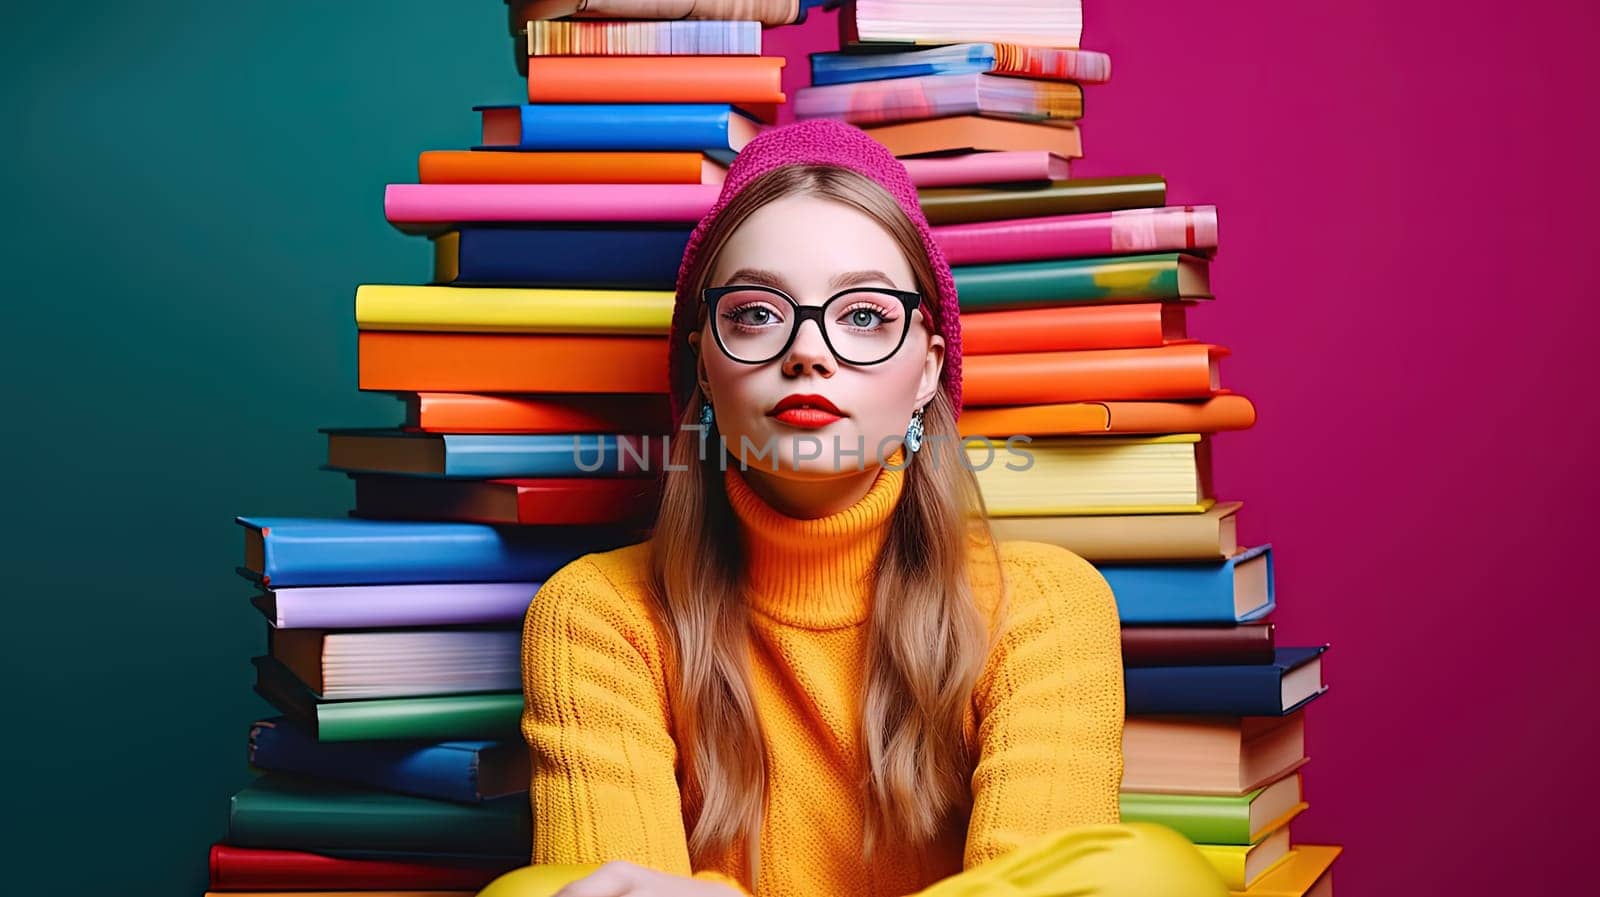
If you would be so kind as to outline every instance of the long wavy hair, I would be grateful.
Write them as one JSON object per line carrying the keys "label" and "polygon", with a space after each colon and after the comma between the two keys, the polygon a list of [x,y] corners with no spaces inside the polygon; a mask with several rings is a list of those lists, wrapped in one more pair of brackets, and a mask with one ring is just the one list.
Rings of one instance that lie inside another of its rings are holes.
{"label": "long wavy hair", "polygon": [[[967,562],[979,551],[999,570],[998,556],[976,479],[966,463],[950,403],[942,387],[923,414],[927,440],[905,469],[905,480],[876,569],[860,730],[868,763],[861,789],[866,823],[861,855],[866,862],[888,838],[921,845],[970,813],[972,763],[963,732],[964,713],[989,644],[989,632],[973,597]],[[653,601],[678,677],[668,684],[692,858],[698,865],[745,837],[752,879],[759,868],[759,835],[765,810],[768,763],[748,671],[748,616],[738,587],[744,563],[734,515],[723,487],[722,458],[696,427],[705,396],[696,388],[673,435],[651,555]],[[917,231],[893,197],[874,181],[846,168],[799,164],[777,168],[749,184],[716,218],[686,278],[696,293],[708,285],[717,256],[739,224],[765,203],[800,192],[833,200],[865,212],[891,233],[913,268],[917,288],[929,297],[936,294],[935,276]],[[704,327],[707,311],[702,306],[697,326]]]}

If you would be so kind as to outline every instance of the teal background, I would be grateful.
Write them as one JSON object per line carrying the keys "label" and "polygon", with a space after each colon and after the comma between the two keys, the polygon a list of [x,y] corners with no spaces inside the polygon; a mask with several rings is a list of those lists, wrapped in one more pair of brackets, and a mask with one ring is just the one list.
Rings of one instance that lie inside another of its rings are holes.
{"label": "teal background", "polygon": [[268,708],[252,694],[249,656],[264,650],[264,624],[232,568],[242,554],[235,514],[342,514],[351,502],[347,481],[321,471],[320,426],[395,424],[398,402],[356,392],[352,297],[358,282],[424,282],[430,273],[427,244],[392,233],[381,211],[384,183],[414,180],[417,151],[475,143],[474,102],[517,102],[521,91],[501,0],[241,3],[154,0],[119,4],[31,4],[9,10],[0,34],[4,66],[4,308],[4,552],[6,728],[3,744],[7,819],[25,833],[8,844],[7,891],[30,894],[198,894],[205,888],[207,846],[224,833],[229,795],[246,782],[245,743],[249,722]]}

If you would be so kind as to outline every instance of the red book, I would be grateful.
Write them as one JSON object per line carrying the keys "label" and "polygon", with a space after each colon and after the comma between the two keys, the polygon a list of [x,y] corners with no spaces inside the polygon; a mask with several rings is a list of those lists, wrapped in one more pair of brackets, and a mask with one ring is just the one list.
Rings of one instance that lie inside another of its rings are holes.
{"label": "red book", "polygon": [[1130,667],[1272,664],[1275,650],[1274,624],[1269,622],[1222,626],[1124,626],[1120,632],[1124,665]]}
{"label": "red book", "polygon": [[406,397],[405,429],[446,434],[514,433],[521,434],[612,433],[667,433],[671,430],[669,406],[664,396],[644,395],[488,395],[464,393],[421,392]]}
{"label": "red book", "polygon": [[345,859],[298,851],[250,848],[215,843],[210,850],[210,889],[219,891],[376,890],[384,889],[477,891],[511,868],[500,864],[488,866],[436,865],[418,863]]}
{"label": "red book", "polygon": [[[589,525],[632,524],[647,521],[657,509],[659,477],[567,477],[476,480],[444,480],[405,476],[354,475],[356,499],[355,516],[382,519],[447,520],[497,524]],[[661,440],[650,439],[651,465],[658,463]]]}

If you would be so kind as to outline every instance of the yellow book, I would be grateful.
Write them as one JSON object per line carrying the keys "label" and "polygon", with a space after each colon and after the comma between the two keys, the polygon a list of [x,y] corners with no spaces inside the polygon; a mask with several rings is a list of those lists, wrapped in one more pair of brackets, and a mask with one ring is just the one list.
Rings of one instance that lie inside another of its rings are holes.
{"label": "yellow book", "polygon": [[356,319],[359,330],[640,335],[668,335],[675,295],[671,291],[425,286],[399,285],[360,285],[356,295]]}
{"label": "yellow book", "polygon": [[1263,875],[1249,889],[1231,891],[1233,897],[1332,897],[1333,891],[1331,865],[1342,850],[1341,846],[1300,844],[1292,849],[1288,858]]}
{"label": "yellow book", "polygon": [[1211,496],[1210,442],[1197,433],[1146,437],[1048,437],[1025,440],[968,440],[965,444],[968,465],[974,470],[990,517],[1204,513],[1216,502]]}
{"label": "yellow book", "polygon": [[1240,891],[1254,884],[1266,873],[1287,860],[1290,853],[1290,828],[1285,824],[1261,840],[1251,845],[1219,845],[1197,844],[1197,848],[1221,875],[1229,890]]}

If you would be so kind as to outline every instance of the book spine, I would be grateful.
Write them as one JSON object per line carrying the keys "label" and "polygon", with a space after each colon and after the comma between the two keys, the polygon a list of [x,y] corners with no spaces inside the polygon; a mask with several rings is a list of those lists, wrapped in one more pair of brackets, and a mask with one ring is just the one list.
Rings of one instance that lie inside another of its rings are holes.
{"label": "book spine", "polygon": [[[502,854],[524,849],[531,835],[526,822],[517,818],[528,810],[526,800],[515,797],[470,806],[449,802],[340,787],[320,794],[309,780],[295,793],[283,793],[251,786],[232,797],[227,842],[236,846],[320,851],[325,848],[386,850],[457,851],[472,854]],[[266,779],[282,775],[268,773]]]}
{"label": "book spine", "polygon": [[513,582],[509,583],[413,584],[382,586],[303,587],[274,589],[270,597],[274,623],[279,629],[401,628],[423,626],[510,623],[521,621],[540,582]]}
{"label": "book spine", "polygon": [[[1115,594],[1123,624],[1233,624],[1241,621],[1236,618],[1234,572],[1238,563],[1263,555],[1267,566],[1267,608],[1271,607],[1273,594],[1270,546],[1262,545],[1245,551],[1220,563],[1127,565],[1102,564],[1097,567]],[[1248,616],[1258,616],[1266,611],[1257,607]]]}
{"label": "book spine", "polygon": [[[672,291],[690,232],[688,227],[623,228],[620,224],[606,229],[550,226],[538,228],[460,228],[450,257],[435,265],[435,282],[471,285],[513,284]],[[598,268],[591,262],[596,258],[607,258],[607,264]]]}
{"label": "book spine", "polygon": [[931,229],[951,265],[986,264],[1115,255],[1178,252],[1213,252],[1217,247],[1217,218],[1215,206],[1182,206],[1020,219],[939,226]]}
{"label": "book spine", "polygon": [[380,889],[412,889],[455,890],[475,893],[504,871],[499,867],[449,866],[418,863],[363,861],[337,858],[301,851],[249,848],[214,843],[211,850],[209,887],[214,891],[232,892],[253,891],[313,891],[317,889],[374,891]]}
{"label": "book spine", "polygon": [[317,709],[319,742],[340,742],[376,740],[426,740],[479,739],[506,740],[519,737],[518,726],[522,710],[522,694],[513,692],[428,697],[381,699],[319,703]]}
{"label": "book spine", "polygon": [[447,226],[464,222],[621,221],[678,223],[698,221],[716,200],[721,186],[713,184],[507,184],[485,185],[451,184],[390,184],[385,190],[385,214],[390,224]]}
{"label": "book spine", "polygon": [[365,284],[357,288],[355,315],[359,329],[437,332],[513,332],[528,333],[667,336],[674,295],[668,290],[625,290],[495,287],[475,287]]}
{"label": "book spine", "polygon": [[1158,176],[1131,177],[1055,180],[1047,187],[1035,190],[1014,190],[934,188],[918,192],[929,225],[942,225],[978,221],[988,221],[1159,207],[1166,205],[1166,181]]}
{"label": "book spine", "polygon": [[483,800],[476,787],[477,750],[469,745],[438,744],[418,747],[375,742],[321,743],[282,720],[251,727],[250,761],[253,766],[362,785],[415,796],[470,803]]}
{"label": "book spine", "polygon": [[1121,817],[1123,822],[1146,822],[1164,825],[1176,830],[1194,843],[1221,845],[1246,845],[1250,843],[1249,802],[1235,799],[1206,800],[1187,796],[1123,792],[1120,796]]}
{"label": "book spine", "polygon": [[1175,714],[1199,714],[1237,716],[1280,716],[1284,714],[1281,691],[1282,672],[1276,664],[1255,666],[1231,666],[1145,667],[1125,669],[1126,713],[1130,715]]}
{"label": "book spine", "polygon": [[1093,258],[954,267],[953,271],[963,313],[1044,306],[1064,302],[1098,302],[1148,300],[1176,301],[1184,298],[1180,289],[1178,255],[1170,253]]}
{"label": "book spine", "polygon": [[780,56],[610,57],[541,57],[528,62],[528,103],[682,103],[781,104],[787,99],[780,82],[786,59]]}
{"label": "book spine", "polygon": [[694,151],[730,148],[729,116],[736,114],[728,104],[623,103],[619,104],[526,104],[521,107],[521,148],[527,150]]}

